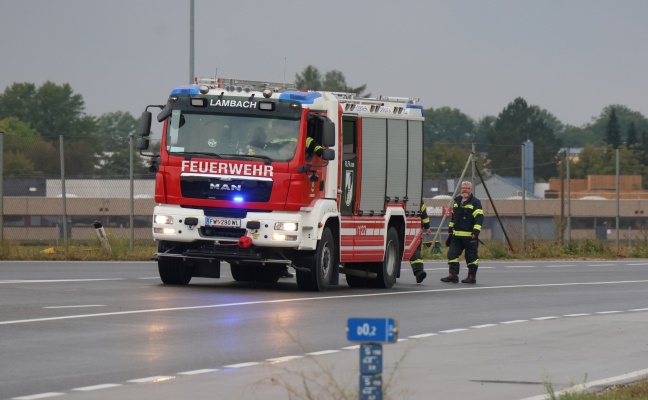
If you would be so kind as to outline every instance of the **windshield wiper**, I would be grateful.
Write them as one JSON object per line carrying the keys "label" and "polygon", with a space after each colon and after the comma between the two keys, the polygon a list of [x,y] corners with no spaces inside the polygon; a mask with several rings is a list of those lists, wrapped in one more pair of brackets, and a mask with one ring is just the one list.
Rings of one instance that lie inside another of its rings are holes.
{"label": "windshield wiper", "polygon": [[266,164],[268,164],[274,160],[270,157],[263,155],[253,155],[245,154],[241,154],[239,155],[235,155],[235,157],[246,158],[255,158],[264,160]]}
{"label": "windshield wiper", "polygon": [[202,156],[213,157],[221,159],[223,157],[220,155],[215,153],[201,152],[182,152],[174,154],[184,154],[186,159],[192,156]]}

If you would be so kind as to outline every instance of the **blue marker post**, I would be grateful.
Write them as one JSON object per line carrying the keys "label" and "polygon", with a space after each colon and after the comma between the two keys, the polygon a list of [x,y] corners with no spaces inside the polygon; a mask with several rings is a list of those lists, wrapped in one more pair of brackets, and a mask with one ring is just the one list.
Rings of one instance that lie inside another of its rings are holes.
{"label": "blue marker post", "polygon": [[397,323],[394,319],[386,318],[349,318],[347,328],[347,336],[349,341],[361,342],[360,347],[360,400],[382,400],[382,375],[383,357],[382,343],[392,343],[397,340],[398,332]]}

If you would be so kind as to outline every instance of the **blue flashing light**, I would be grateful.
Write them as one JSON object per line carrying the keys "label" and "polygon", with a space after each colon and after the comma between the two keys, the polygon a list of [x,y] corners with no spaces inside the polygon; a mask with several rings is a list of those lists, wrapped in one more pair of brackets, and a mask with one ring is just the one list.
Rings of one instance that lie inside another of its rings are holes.
{"label": "blue flashing light", "polygon": [[199,90],[199,86],[197,85],[186,85],[188,86],[183,86],[176,88],[172,90],[171,95],[195,95],[200,93]]}
{"label": "blue flashing light", "polygon": [[279,99],[284,100],[296,101],[302,104],[313,104],[316,98],[322,97],[322,94],[318,92],[308,92],[292,91],[288,91],[280,94]]}
{"label": "blue flashing light", "polygon": [[241,203],[244,202],[244,198],[241,196],[235,196],[233,199],[233,201],[237,203]]}
{"label": "blue flashing light", "polygon": [[407,104],[406,108],[421,109],[419,110],[423,111],[423,109],[422,105],[417,105]]}

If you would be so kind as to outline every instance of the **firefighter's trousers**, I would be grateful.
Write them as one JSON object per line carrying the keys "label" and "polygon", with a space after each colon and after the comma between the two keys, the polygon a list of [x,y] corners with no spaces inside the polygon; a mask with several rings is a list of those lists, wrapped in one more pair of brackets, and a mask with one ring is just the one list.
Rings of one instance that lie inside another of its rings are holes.
{"label": "firefighter's trousers", "polygon": [[421,257],[421,254],[422,242],[421,242],[414,253],[410,259],[410,264],[412,268],[413,272],[419,271],[423,271],[424,270],[424,266],[423,261]]}
{"label": "firefighter's trousers", "polygon": [[459,260],[461,253],[465,251],[465,257],[468,268],[475,271],[477,270],[479,260],[478,257],[478,251],[479,241],[476,239],[472,240],[471,238],[459,238],[455,236],[452,240],[447,254],[450,273],[458,276],[460,267]]}

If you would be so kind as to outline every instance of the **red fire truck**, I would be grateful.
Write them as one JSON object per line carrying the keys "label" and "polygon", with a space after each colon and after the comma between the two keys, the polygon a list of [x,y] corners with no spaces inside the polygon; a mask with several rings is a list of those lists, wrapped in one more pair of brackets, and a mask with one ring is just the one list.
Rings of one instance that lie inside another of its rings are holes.
{"label": "red fire truck", "polygon": [[348,286],[391,288],[400,274],[401,262],[409,259],[421,240],[420,204],[422,197],[423,136],[423,110],[417,99],[396,97],[361,98],[352,93],[297,90],[287,84],[229,79],[196,79],[195,84],[173,89],[165,105],[147,107],[142,116],[141,132],[137,142],[140,153],[149,148],[151,121],[150,107],[162,108],[156,119],[164,124],[159,154],[149,154],[156,172],[156,182],[153,236],[158,243],[157,261],[160,277],[165,284],[186,285],[194,277],[220,278],[221,261],[229,263],[235,281],[276,283],[287,266],[295,269],[299,290],[321,291],[339,283],[339,273],[345,274]]}

